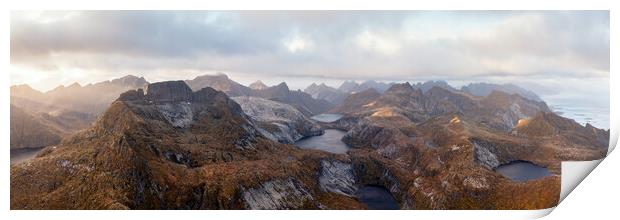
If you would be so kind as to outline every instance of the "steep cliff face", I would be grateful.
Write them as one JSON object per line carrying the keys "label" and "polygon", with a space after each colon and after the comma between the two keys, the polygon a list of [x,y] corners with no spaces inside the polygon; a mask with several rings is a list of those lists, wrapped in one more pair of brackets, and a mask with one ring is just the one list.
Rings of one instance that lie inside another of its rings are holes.
{"label": "steep cliff face", "polygon": [[272,140],[282,143],[293,143],[305,137],[320,135],[325,131],[317,124],[309,119],[295,108],[289,105],[261,98],[242,96],[238,97],[234,97],[233,100],[240,104],[244,112],[254,120],[260,131],[264,136]]}

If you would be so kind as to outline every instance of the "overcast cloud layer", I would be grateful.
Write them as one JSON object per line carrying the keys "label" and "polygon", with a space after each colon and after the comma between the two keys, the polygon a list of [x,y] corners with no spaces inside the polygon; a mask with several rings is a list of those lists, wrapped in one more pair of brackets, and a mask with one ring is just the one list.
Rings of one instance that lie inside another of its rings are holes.
{"label": "overcast cloud layer", "polygon": [[110,11],[82,12],[11,12],[11,84],[27,83],[44,91],[61,84],[97,82],[129,74],[144,76],[150,81],[192,78],[197,75],[219,71],[229,73],[233,78],[245,84],[260,78],[270,84],[286,80],[292,88],[303,88],[312,81],[327,82],[335,86],[344,79],[400,81],[419,81],[433,79],[443,79],[456,84],[477,81],[520,83],[540,93],[558,94],[564,91],[579,91],[583,93],[567,94],[585,97],[607,95],[600,100],[608,103],[609,85],[609,13],[605,11],[494,11],[432,11],[405,11],[401,12],[345,11],[278,12],[250,11],[217,12],[211,11]]}

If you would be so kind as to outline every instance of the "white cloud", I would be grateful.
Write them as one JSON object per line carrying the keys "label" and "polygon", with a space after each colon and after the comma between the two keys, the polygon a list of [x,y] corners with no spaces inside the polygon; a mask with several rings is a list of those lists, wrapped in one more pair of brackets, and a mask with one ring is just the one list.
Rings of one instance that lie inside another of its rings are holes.
{"label": "white cloud", "polygon": [[300,35],[296,34],[291,37],[285,40],[284,41],[283,43],[286,48],[289,52],[294,53],[311,50],[313,46],[313,41],[308,38],[301,37]]}
{"label": "white cloud", "polygon": [[373,32],[367,30],[362,32],[355,38],[355,42],[356,42],[358,46],[366,50],[377,52],[387,55],[392,55],[396,54],[399,50],[400,46],[403,42],[398,40],[394,35],[385,34]]}

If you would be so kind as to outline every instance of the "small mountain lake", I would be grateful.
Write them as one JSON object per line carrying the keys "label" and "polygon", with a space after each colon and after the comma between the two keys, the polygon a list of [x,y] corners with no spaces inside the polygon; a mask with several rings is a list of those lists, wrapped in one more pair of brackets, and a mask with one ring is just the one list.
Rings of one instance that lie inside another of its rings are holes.
{"label": "small mountain lake", "polygon": [[367,185],[358,189],[356,195],[360,200],[360,201],[368,206],[368,209],[375,210],[395,210],[399,209],[399,204],[392,195],[385,187],[373,185]]}
{"label": "small mountain lake", "polygon": [[302,148],[311,149],[321,150],[333,153],[339,154],[343,154],[347,152],[349,148],[345,143],[340,140],[347,132],[335,129],[326,129],[324,134],[319,136],[314,136],[305,138],[295,142],[295,145]]}
{"label": "small mountain lake", "polygon": [[335,121],[343,117],[343,115],[339,114],[317,114],[319,115],[312,116],[311,119],[321,122],[323,122],[330,123]]}
{"label": "small mountain lake", "polygon": [[522,182],[526,181],[540,178],[551,175],[550,171],[545,167],[539,166],[530,162],[526,161],[513,161],[506,164],[501,165],[494,170],[512,180],[518,182]]}
{"label": "small mountain lake", "polygon": [[11,164],[15,164],[23,162],[31,159],[35,157],[44,147],[40,148],[32,148],[12,149],[10,151],[10,162]]}

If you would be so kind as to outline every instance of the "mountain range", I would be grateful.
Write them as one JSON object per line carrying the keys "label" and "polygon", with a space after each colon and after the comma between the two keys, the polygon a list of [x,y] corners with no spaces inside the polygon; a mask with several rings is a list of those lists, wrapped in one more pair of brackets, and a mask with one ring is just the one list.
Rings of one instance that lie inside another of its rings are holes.
{"label": "mountain range", "polygon": [[[513,89],[494,89],[488,94],[479,92],[477,83],[458,90],[441,81],[421,83],[392,83],[381,89],[385,83],[366,83],[364,89],[358,91],[353,82],[345,82],[338,90],[315,84],[309,89],[339,91],[347,95],[338,103],[330,103],[301,91],[291,91],[285,82],[272,87],[260,86],[246,87],[221,74],[196,77],[191,80],[144,83],[138,77],[85,86],[73,85],[59,90],[89,91],[97,85],[119,95],[97,114],[97,107],[106,100],[86,102],[88,93],[74,97],[57,98],[58,103],[46,101],[47,96],[70,93],[51,92],[41,93],[23,86],[12,87],[11,134],[24,145],[47,146],[35,158],[11,166],[11,209],[364,209],[369,207],[355,195],[360,186],[384,186],[402,209],[543,209],[558,205],[561,186],[561,162],[600,159],[606,155],[610,132],[554,114],[544,102],[520,95],[525,91]],[[323,134],[326,128],[346,131],[341,140],[351,149],[344,154],[301,148],[290,144],[301,139]],[[496,172],[496,168],[516,161],[526,161],[549,170],[549,175],[524,182],[516,182]],[[78,112],[96,116],[94,121],[68,135],[62,133],[58,122],[70,121],[70,117],[48,112]],[[343,116],[332,122],[313,121],[310,116],[327,112]],[[119,93],[120,87],[131,88]],[[30,137],[42,137],[35,141]]]}

